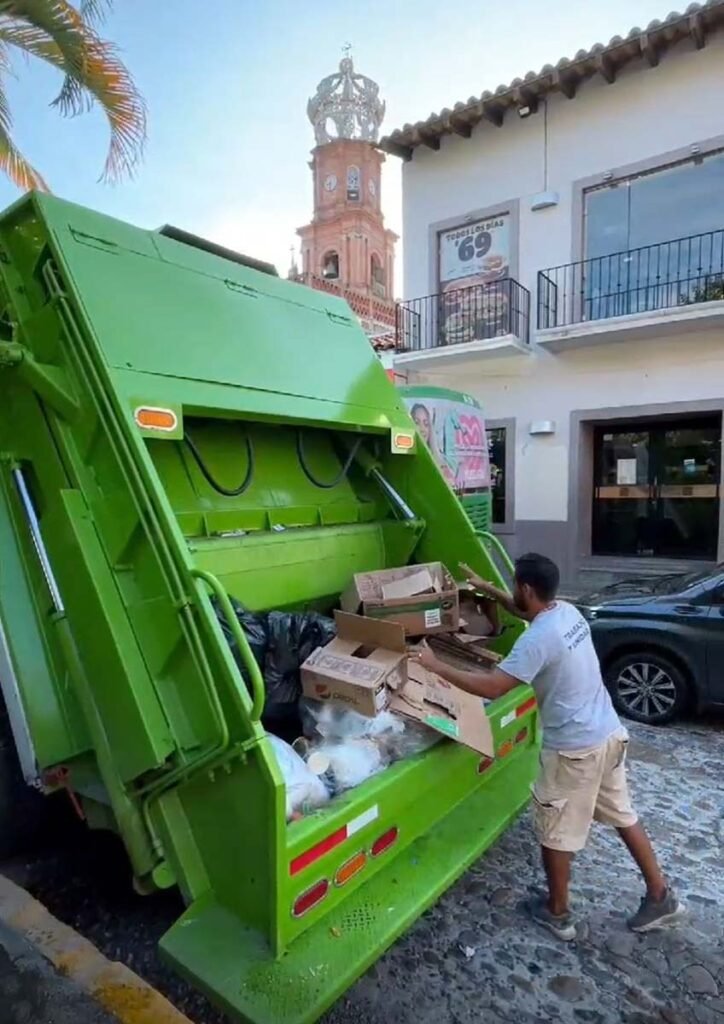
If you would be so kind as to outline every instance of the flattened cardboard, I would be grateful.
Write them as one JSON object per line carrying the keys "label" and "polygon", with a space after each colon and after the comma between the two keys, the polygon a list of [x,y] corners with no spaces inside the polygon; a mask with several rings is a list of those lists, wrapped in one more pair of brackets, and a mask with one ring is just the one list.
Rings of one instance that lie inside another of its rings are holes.
{"label": "flattened cardboard", "polygon": [[[365,617],[396,622],[403,626],[407,635],[418,636],[457,630],[459,623],[459,598],[457,585],[449,572],[442,563],[437,562],[356,574],[350,586],[342,596],[340,603],[345,612],[355,613],[361,611]],[[422,593],[417,590],[427,580],[423,573],[429,574],[433,589]],[[385,598],[385,594],[397,593],[402,596]]]}
{"label": "flattened cardboard", "polygon": [[493,625],[487,615],[482,611],[480,599],[467,587],[461,587],[459,593],[461,624],[465,631],[478,636],[483,637],[491,635],[493,631]]}
{"label": "flattened cardboard", "polygon": [[453,634],[439,635],[430,639],[430,645],[435,653],[443,660],[456,667],[469,670],[482,669],[490,670],[501,660],[502,656],[487,648],[487,638],[459,632]]}
{"label": "flattened cardboard", "polygon": [[338,636],[324,647],[317,648],[301,667],[302,688],[304,695],[318,700],[339,703],[351,708],[368,717],[373,717],[389,706],[391,691],[403,686],[407,679],[407,661],[404,628],[391,622],[371,620],[341,612],[335,612]]}
{"label": "flattened cardboard", "polygon": [[408,679],[403,689],[392,695],[389,709],[403,716],[423,723],[439,733],[488,757],[494,758],[495,750],[491,727],[482,698],[471,695],[445,682],[416,662],[410,662],[408,666]]}

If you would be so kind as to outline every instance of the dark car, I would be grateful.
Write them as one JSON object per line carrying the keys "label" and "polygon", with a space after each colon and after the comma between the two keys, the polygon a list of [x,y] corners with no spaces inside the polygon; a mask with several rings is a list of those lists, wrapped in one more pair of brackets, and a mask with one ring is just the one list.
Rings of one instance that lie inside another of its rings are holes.
{"label": "dark car", "polygon": [[649,724],[665,724],[689,709],[696,710],[717,706],[724,707],[724,563],[712,571],[627,580],[605,588],[576,602],[590,626],[606,682],[616,707],[626,717]]}

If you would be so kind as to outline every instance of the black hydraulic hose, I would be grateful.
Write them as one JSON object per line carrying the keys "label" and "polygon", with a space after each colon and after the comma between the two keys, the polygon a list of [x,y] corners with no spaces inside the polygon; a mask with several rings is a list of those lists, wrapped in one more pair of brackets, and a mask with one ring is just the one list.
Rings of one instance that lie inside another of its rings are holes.
{"label": "black hydraulic hose", "polygon": [[219,484],[214,478],[205,463],[192,438],[186,433],[184,440],[205,480],[218,493],[227,497],[237,497],[245,493],[253,480],[255,459],[251,440],[247,433],[245,439],[248,463],[246,474],[241,484],[233,489],[228,489]]}
{"label": "black hydraulic hose", "polygon": [[300,466],[307,479],[315,486],[321,489],[331,489],[335,487],[345,479],[361,445],[362,441],[361,437],[357,439],[352,447],[348,456],[338,475],[332,481],[328,482],[318,480],[308,468],[304,452],[302,431],[298,430],[296,436],[296,448]]}

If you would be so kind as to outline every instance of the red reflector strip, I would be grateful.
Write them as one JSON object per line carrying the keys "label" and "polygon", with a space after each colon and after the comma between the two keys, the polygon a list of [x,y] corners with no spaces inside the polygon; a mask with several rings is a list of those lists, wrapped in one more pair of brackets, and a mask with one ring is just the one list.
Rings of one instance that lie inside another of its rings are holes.
{"label": "red reflector strip", "polygon": [[295,857],[290,863],[290,875],[294,876],[322,857],[370,824],[379,817],[379,805],[374,805],[312,847]]}
{"label": "red reflector strip", "polygon": [[302,916],[315,906],[326,896],[329,889],[329,883],[327,879],[323,879],[297,898],[293,905],[292,912],[293,917],[298,918]]}
{"label": "red reflector strip", "polygon": [[377,839],[373,844],[370,851],[372,856],[376,857],[380,855],[390,848],[397,840],[399,835],[398,827],[394,827]]}
{"label": "red reflector strip", "polygon": [[529,728],[525,727],[516,734],[515,739],[515,743],[518,744],[523,742],[527,739],[528,735],[528,729]]}
{"label": "red reflector strip", "polygon": [[290,864],[290,875],[295,875],[335,848],[343,843],[347,838],[347,826],[344,826],[324,839],[319,843],[309,849],[292,860]]}
{"label": "red reflector strip", "polygon": [[494,760],[484,755],[479,762],[476,769],[478,774],[482,774],[489,768],[494,764]]}
{"label": "red reflector strip", "polygon": [[537,702],[535,697],[531,697],[516,708],[516,717],[521,717],[525,714],[533,710],[536,706]]}

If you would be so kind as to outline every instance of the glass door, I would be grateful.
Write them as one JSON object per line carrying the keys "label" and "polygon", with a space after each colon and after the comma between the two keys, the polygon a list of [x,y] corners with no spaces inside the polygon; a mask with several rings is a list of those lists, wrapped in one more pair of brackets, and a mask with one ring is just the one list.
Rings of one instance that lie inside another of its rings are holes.
{"label": "glass door", "polygon": [[718,533],[721,430],[718,424],[714,426],[680,425],[652,432],[652,440],[655,451],[656,479],[655,512],[656,554],[663,557],[716,559]]}
{"label": "glass door", "polygon": [[651,528],[654,493],[651,478],[649,430],[622,427],[613,429],[597,428],[595,432],[594,484],[592,547],[594,555],[611,555],[650,556],[654,554],[653,537]]}
{"label": "glass door", "polygon": [[718,537],[721,442],[721,424],[718,417],[706,420],[599,428],[595,431],[594,486],[592,549],[594,554],[605,555],[699,559],[716,559]]}

